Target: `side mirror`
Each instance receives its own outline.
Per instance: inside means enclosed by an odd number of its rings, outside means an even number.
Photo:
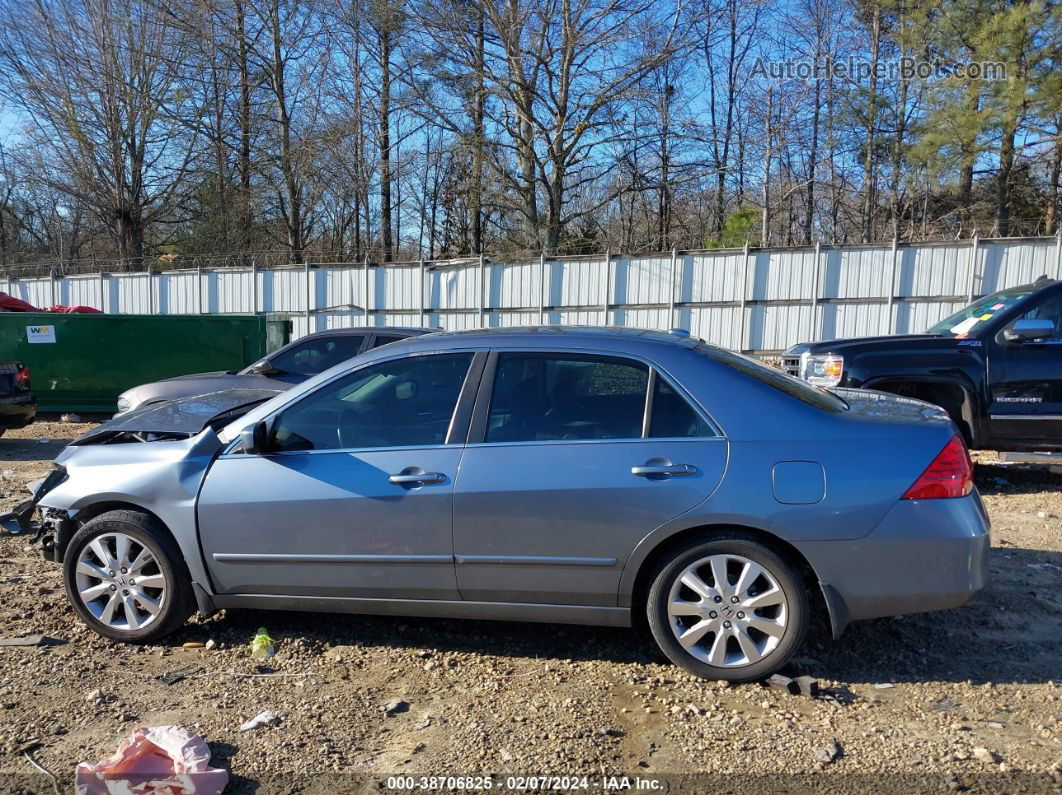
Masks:
[[[269,431],[267,423],[263,421],[244,428],[240,431],[241,445],[244,452],[248,454],[261,454],[269,452]]]
[[[1012,343],[1021,343],[1032,340],[1051,337],[1055,335],[1055,324],[1051,320],[1040,318],[1023,318],[1018,320],[1011,326],[1004,330],[1003,335],[1006,341]]]
[[[249,372],[253,374],[268,375],[274,371],[273,365],[266,359],[252,365],[249,369]]]

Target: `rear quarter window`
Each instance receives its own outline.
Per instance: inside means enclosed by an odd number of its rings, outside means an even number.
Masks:
[[[815,386],[752,358],[717,347],[701,343],[694,348],[695,352],[713,361],[737,371],[763,384],[823,411],[837,413],[847,410],[847,405],[841,398],[826,390]]]

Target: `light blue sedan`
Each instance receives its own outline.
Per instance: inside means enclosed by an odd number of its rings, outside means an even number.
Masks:
[[[254,393],[217,393],[123,415],[72,444],[58,457],[56,471],[37,492],[38,532],[47,557],[62,563],[69,602],[87,626],[112,639],[149,642],[181,626],[191,612],[243,607],[629,626],[644,618],[663,652],[678,665],[701,676],[736,681],[759,679],[780,667],[796,651],[816,613],[829,622],[836,637],[853,620],[962,606],[984,585],[989,521],[973,485],[970,458],[946,413],[926,403],[869,391],[826,392],[758,362],[674,332],[543,327],[428,334],[364,354],[263,402]]]

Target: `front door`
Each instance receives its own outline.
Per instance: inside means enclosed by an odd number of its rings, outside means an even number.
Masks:
[[[1032,450],[1046,447],[1059,448],[1062,444],[1062,295],[1056,292],[1047,295],[1021,317],[1048,320],[1054,322],[1055,330],[1050,337],[1010,344],[999,334],[995,339],[987,340],[989,365],[988,373],[990,400],[989,412],[992,437],[1009,448],[1020,447]]]
[[[645,363],[628,358],[588,354],[501,352],[497,358],[488,410],[481,407],[486,396],[482,393],[456,485],[454,509],[454,540],[458,585],[465,600],[601,606],[615,606],[622,567],[639,540],[660,525],[701,503],[716,488],[725,467],[727,443],[677,390]],[[647,394],[653,397],[647,413]]]
[[[207,474],[199,499],[198,516],[202,546],[216,590],[223,593],[429,599],[458,599],[453,560],[452,533],[452,495],[462,448],[451,437],[450,427],[473,357],[472,352],[445,352],[394,359],[365,366],[324,385],[281,410],[272,422],[272,446],[268,454],[248,455],[234,449],[219,458]]]

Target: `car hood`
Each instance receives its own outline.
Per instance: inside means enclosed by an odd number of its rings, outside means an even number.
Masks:
[[[893,335],[839,339],[793,345],[786,353],[794,356],[804,353],[830,353],[843,354],[849,351],[864,350],[874,350],[938,348],[953,348],[958,346],[960,339],[953,337],[925,334],[914,334],[910,335]]]
[[[238,375],[238,371],[213,371],[209,372],[190,374],[163,379],[164,382],[172,382],[194,380],[202,380],[207,381],[222,378],[233,378]]]
[[[149,405],[132,410],[102,424],[72,443],[78,445],[96,443],[123,434],[141,433],[186,436],[191,436],[199,433],[217,418],[224,418],[224,422],[230,422],[255,406],[280,394],[284,390],[243,388],[211,392]]]

